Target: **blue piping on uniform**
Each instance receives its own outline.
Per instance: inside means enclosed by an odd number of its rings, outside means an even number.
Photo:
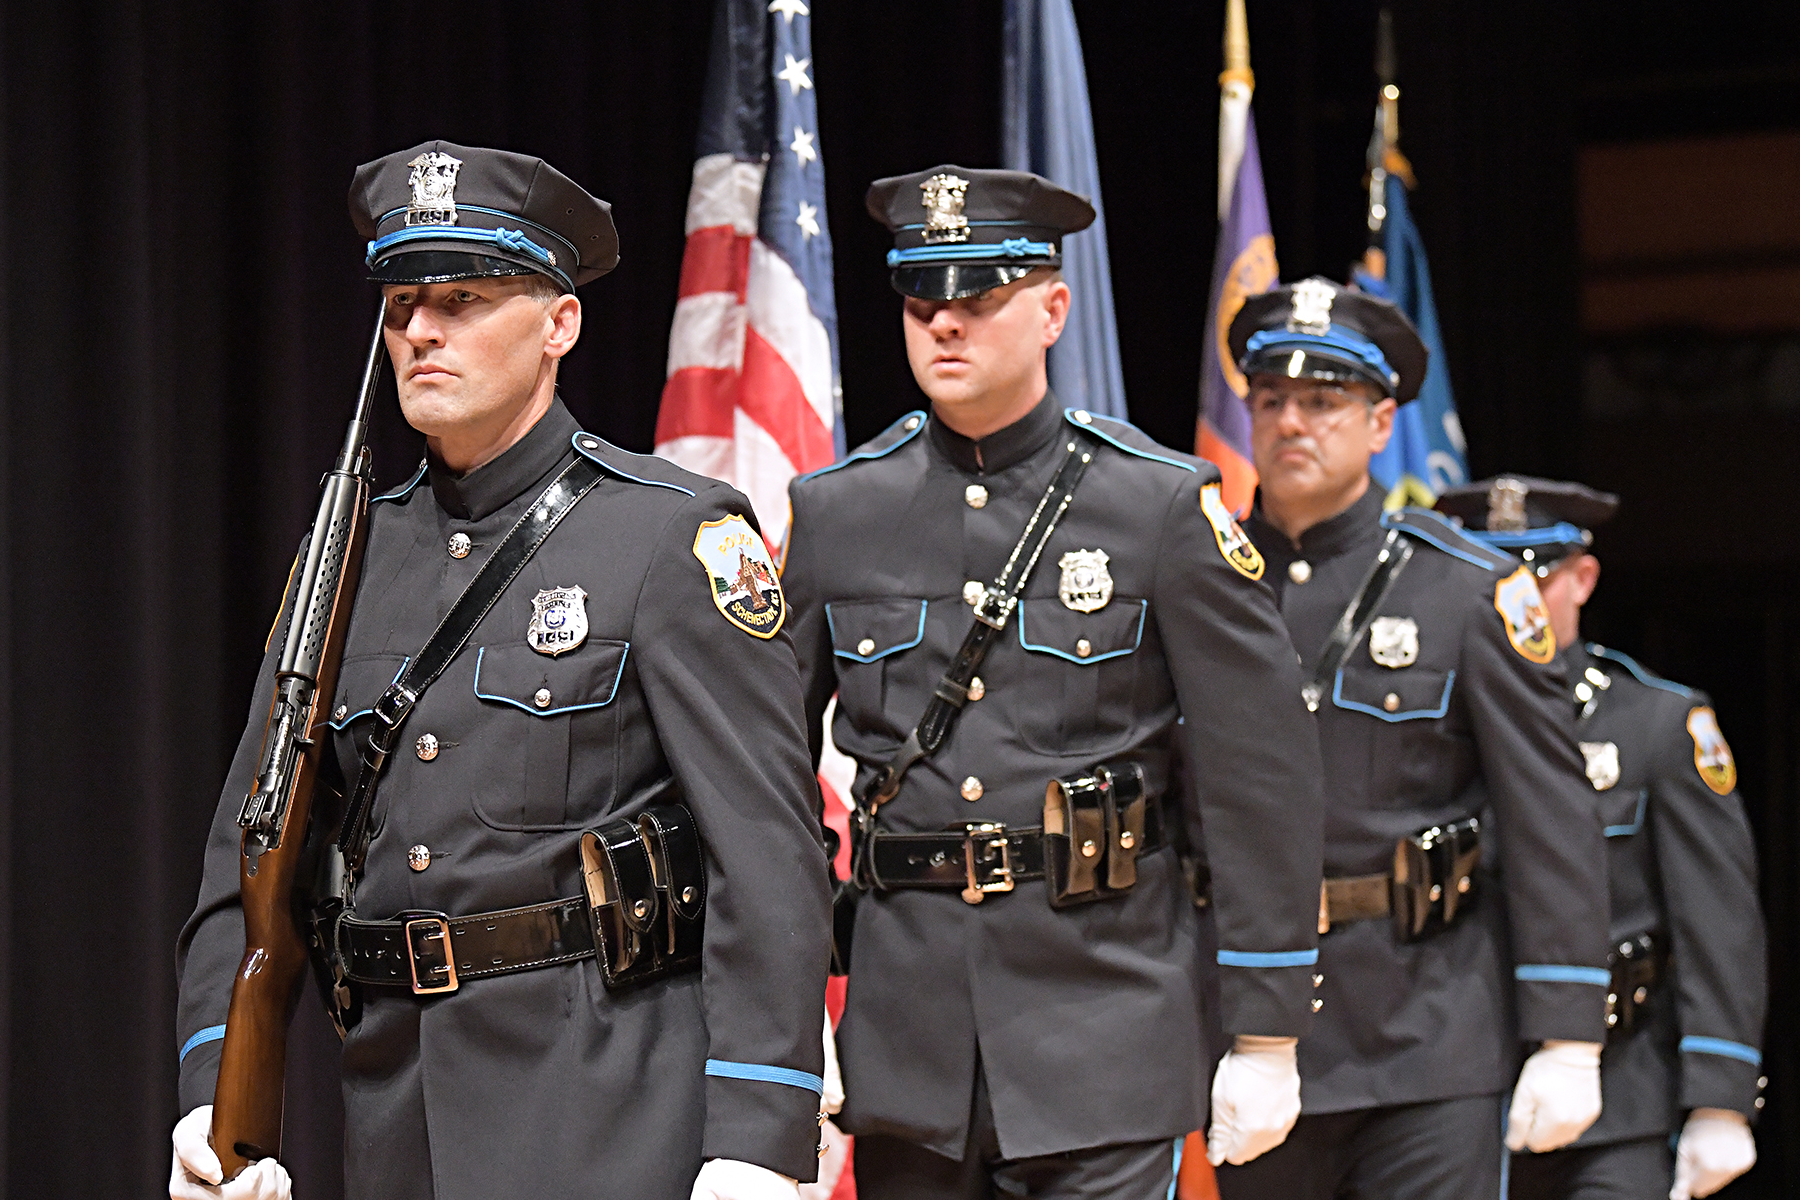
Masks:
[[[887,446],[877,449],[862,449],[837,462],[798,477],[797,482],[805,482],[840,469],[858,461],[878,459],[897,450],[915,437],[925,428],[926,414],[921,410],[915,410],[902,416],[873,440],[878,439],[910,419],[917,419],[917,424],[903,436]]]
[[[1603,968],[1585,967],[1556,964],[1523,964],[1515,967],[1514,974],[1516,981],[1524,982],[1578,983],[1604,987],[1611,983],[1610,973]]]
[[[187,1040],[181,1049],[178,1059],[178,1066],[191,1051],[202,1045],[224,1039],[226,1028],[224,1023],[200,1029]]]
[[[1034,242],[1026,238],[1009,238],[997,243],[967,243],[923,246],[905,249],[891,249],[887,255],[887,265],[891,268],[917,263],[989,260],[997,258],[1053,257],[1057,254],[1054,243]]]
[[[480,699],[494,701],[511,705],[538,717],[546,717],[574,711],[603,707],[612,702],[616,694],[631,644],[626,641],[619,663],[612,690],[603,701],[541,709],[504,695],[482,693],[478,688],[485,646],[478,648],[477,661],[473,686],[474,694]]]
[[[1588,541],[1583,530],[1569,522],[1560,522],[1552,526],[1516,531],[1497,532],[1484,530],[1463,529],[1466,537],[1496,549],[1503,549],[1554,544],[1584,544]]]
[[[1603,830],[1603,835],[1608,838],[1634,835],[1641,829],[1647,808],[1648,788],[1639,789],[1635,818],[1632,824],[1606,826]]]
[[[1454,530],[1458,536],[1466,538],[1471,535],[1452,526],[1440,515],[1429,510],[1408,507],[1397,512],[1384,513],[1380,522],[1383,528],[1391,529],[1399,525],[1408,535],[1417,537],[1445,552],[1490,572],[1498,571],[1499,565],[1477,557],[1412,524],[1409,518],[1431,517],[1447,530]]]
[[[1586,643],[1589,654],[1622,664],[1636,678],[1645,685],[1667,691],[1689,699],[1694,695],[1691,689],[1657,677],[1626,654],[1594,643]]]
[[[1147,609],[1147,601],[1139,599],[1140,612],[1135,635],[1132,644],[1128,647],[1100,654],[1093,654],[1085,658],[1051,646],[1032,643],[1026,640],[1024,625],[1027,606],[1022,604],[1019,609],[1018,635],[1021,646],[1026,649],[1055,655],[1079,666],[1087,666],[1132,653],[1139,647]]]
[[[1263,968],[1277,968],[1315,965],[1318,960],[1318,949],[1299,951],[1271,952],[1255,952],[1219,949],[1216,956],[1218,964],[1224,966]]]
[[[1762,1056],[1757,1048],[1730,1040],[1705,1036],[1690,1035],[1682,1037],[1678,1045],[1678,1050],[1683,1053],[1702,1053],[1726,1057],[1757,1066],[1761,1066]]]
[[[1338,707],[1367,713],[1390,723],[1423,718],[1440,718],[1446,715],[1456,675],[1454,668],[1448,672],[1438,707],[1434,709],[1423,709],[1389,713],[1374,706],[1355,701],[1347,700],[1342,697],[1342,688],[1344,669],[1340,667],[1337,672],[1333,690],[1333,701]]]
[[[422,459],[414,475],[404,484],[392,491],[373,497],[371,503],[386,501],[394,501],[406,497],[426,476],[428,464],[428,460]]]
[[[708,1059],[705,1063],[704,1073],[709,1076],[760,1082],[777,1083],[810,1091],[823,1097],[824,1082],[820,1076],[790,1068]]]
[[[369,715],[373,710],[372,704],[370,707],[348,714],[341,720],[329,720],[327,723],[330,728],[340,731],[348,725],[361,717]],[[389,686],[398,681],[410,662],[410,656],[403,658]]]
[[[830,603],[825,604],[829,632],[832,640],[834,655],[864,663],[872,663],[891,654],[918,646],[922,640],[928,602],[922,599],[919,603],[919,620],[917,632],[912,640],[907,642],[882,649],[877,653],[865,656],[836,648],[835,624]]]
[[[1198,470],[1195,466],[1148,452],[1131,446],[1108,434],[1096,423],[1084,423],[1077,420],[1075,414],[1085,410],[1065,409],[1065,420],[1079,428],[1092,433],[1108,443],[1130,455],[1167,464],[1197,474]],[[1127,422],[1119,421],[1129,428],[1136,428]]]
[[[673,483],[644,478],[627,473],[600,457],[596,449],[590,449],[583,444],[582,438],[599,442],[592,434],[578,432],[571,437],[571,443],[577,452],[600,466],[610,474],[630,481],[649,486],[661,487],[677,491],[689,497],[696,495],[694,491]]]
[[[1183,1152],[1184,1138],[1175,1138],[1173,1142],[1171,1181],[1166,1194],[1165,1200],[1177,1200],[1177,1188]]]

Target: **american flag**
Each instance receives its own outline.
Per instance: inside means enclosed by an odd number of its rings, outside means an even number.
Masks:
[[[750,497],[772,549],[779,557],[789,526],[786,486],[794,476],[829,464],[843,453],[836,317],[810,34],[811,10],[805,0],[718,0],[686,224],[686,243],[656,436],[656,452],[690,469],[729,482]]]

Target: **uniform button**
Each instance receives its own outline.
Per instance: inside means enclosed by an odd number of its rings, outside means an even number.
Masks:
[[[962,783],[960,787],[960,794],[966,801],[974,802],[980,799],[984,791],[982,782],[977,777],[969,776]]]
[[[1312,1010],[1315,1012],[1321,1011],[1324,1003],[1322,998],[1316,998],[1311,1001]]]
[[[589,437],[583,437],[580,441],[581,446],[585,449],[590,450],[594,450],[598,449],[599,443],[596,439]]]
[[[1296,560],[1288,565],[1288,574],[1291,581],[1296,584],[1306,584],[1312,576],[1312,569],[1309,563],[1303,560]]]
[[[965,500],[970,508],[979,509],[984,508],[988,500],[988,490],[981,484],[970,484],[965,489]]]
[[[1640,1005],[1644,1004],[1647,998],[1647,987],[1640,986],[1634,991],[1633,995],[1634,1003]]]
[[[1083,410],[1076,410],[1071,415],[1073,420],[1083,425],[1090,425],[1092,419],[1090,414]]]
[[[1084,658],[1088,657],[1092,652],[1092,644],[1088,639],[1082,638],[1077,641],[1075,649],[1078,656]]]
[[[1768,1077],[1766,1075],[1758,1077],[1756,1086],[1759,1090],[1767,1087],[1768,1083]]]
[[[1097,843],[1091,839],[1086,839],[1081,844],[1080,849],[1082,856],[1091,858],[1097,856],[1099,849]]]
[[[1390,713],[1395,712],[1400,708],[1400,699],[1396,693],[1389,693],[1384,697],[1383,704],[1384,710]]]
[[[863,638],[857,643],[856,650],[858,655],[866,657],[872,654],[875,649],[875,644],[872,638]]]
[[[458,532],[450,536],[447,545],[447,549],[450,556],[459,560],[467,557],[472,547],[472,541],[466,533]]]
[[[421,872],[428,868],[431,862],[431,852],[425,844],[415,844],[408,850],[408,865],[414,872]]]
[[[1472,884],[1472,880],[1470,876],[1463,876],[1458,879],[1457,884],[1457,890],[1459,894],[1466,894],[1471,890]]]
[[[1765,1099],[1761,1096],[1757,1096],[1754,1101],[1754,1107],[1759,1111],[1763,1109],[1765,1105]]]
[[[533,694],[533,702],[539,709],[548,708],[552,700],[552,694],[548,688],[540,688]]]
[[[1324,975],[1316,973],[1312,977],[1312,983],[1315,988],[1321,986],[1324,981]]]
[[[1134,834],[1128,830],[1124,830],[1119,835],[1119,843],[1122,848],[1126,849],[1130,849],[1137,843]]]
[[[913,416],[906,419],[903,425],[903,429],[908,432],[915,430],[920,426],[920,417]]]
[[[648,914],[649,906],[647,900],[639,899],[633,903],[633,914],[640,919],[644,918]]]
[[[697,894],[696,889],[692,886],[683,887],[681,894],[681,901],[684,903],[691,903]]]
[[[962,596],[964,602],[972,606],[979,602],[985,591],[983,584],[977,580],[969,580],[963,585]]]
[[[433,760],[438,756],[440,744],[437,738],[432,733],[425,733],[418,738],[416,744],[416,754],[420,760],[428,762]]]
[[[340,704],[333,712],[333,720],[342,722],[347,716],[348,712],[347,705]]]
[[[973,701],[979,701],[986,695],[986,689],[984,681],[979,676],[972,678],[968,690],[968,700]]]

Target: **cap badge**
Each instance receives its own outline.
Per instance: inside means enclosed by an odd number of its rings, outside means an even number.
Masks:
[[[1105,550],[1072,550],[1059,558],[1060,575],[1059,596],[1064,606],[1076,612],[1090,613],[1104,607],[1112,598],[1114,582],[1107,568],[1110,560]]]
[[[1610,742],[1579,742],[1585,761],[1586,774],[1596,791],[1608,791],[1620,781],[1621,770],[1617,743]]]
[[[1491,484],[1488,493],[1487,532],[1522,532],[1529,528],[1525,505],[1528,489],[1524,483],[1512,477],[1499,477]]]
[[[553,657],[581,646],[588,635],[588,622],[585,610],[586,592],[577,586],[539,591],[532,602],[534,607],[525,638],[533,650]]]
[[[1371,658],[1379,665],[1392,669],[1409,666],[1417,660],[1419,649],[1419,631],[1417,623],[1410,617],[1377,617],[1371,624],[1369,632],[1369,646]]]
[[[1287,323],[1288,332],[1301,332],[1322,336],[1330,331],[1332,305],[1338,290],[1322,280],[1307,279],[1293,286],[1291,293],[1291,314]]]
[[[921,183],[922,203],[927,211],[924,240],[931,244],[968,241],[968,222],[963,213],[969,181],[951,174],[937,174]]]
[[[406,164],[411,168],[409,179],[412,195],[406,211],[405,224],[409,226],[432,224],[456,224],[458,220],[454,192],[462,160],[440,152],[430,152],[416,157]]]

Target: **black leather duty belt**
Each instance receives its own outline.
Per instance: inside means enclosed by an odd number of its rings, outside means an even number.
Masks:
[[[337,942],[351,980],[364,985],[406,987],[419,996],[454,993],[463,981],[546,967],[593,957],[595,950],[593,925],[586,897],[572,897],[535,905],[458,917],[427,911],[408,911],[386,921],[365,921],[346,916],[337,925]]]
[[[1041,826],[1010,828],[999,823],[972,823],[941,832],[909,833],[875,832],[869,858],[873,885],[878,889],[938,889],[963,891],[965,900],[989,893],[1012,891],[1016,882],[1045,878],[1045,836]],[[1146,808],[1144,843],[1137,849],[1140,856],[1161,849],[1165,844],[1161,805],[1153,804]]]

